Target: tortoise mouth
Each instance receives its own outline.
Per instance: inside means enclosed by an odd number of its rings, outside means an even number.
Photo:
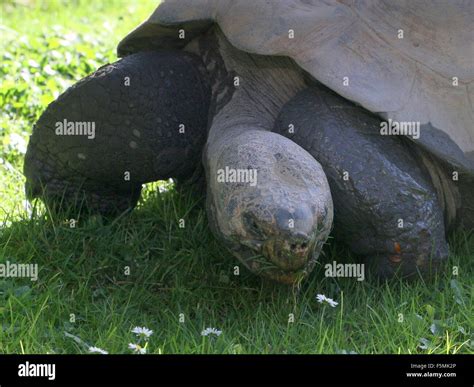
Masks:
[[[275,238],[265,240],[258,240],[254,239],[241,241],[239,251],[233,251],[242,263],[251,271],[255,273],[284,284],[291,285],[297,283],[307,276],[313,270],[318,255],[314,253],[315,242],[304,238],[300,238],[292,240]]]
[[[262,249],[264,257],[265,256],[278,267],[285,271],[296,271],[302,269],[312,257],[312,243],[305,239],[301,240],[287,240],[273,239],[265,242]]]

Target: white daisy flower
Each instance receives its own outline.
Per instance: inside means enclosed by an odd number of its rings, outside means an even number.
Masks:
[[[326,302],[327,303],[332,307],[336,307],[338,304],[339,303],[333,300],[334,299],[329,298],[322,294],[318,294],[316,297],[317,301],[320,303]]]
[[[203,336],[207,336],[212,335],[218,336],[221,335],[222,331],[215,328],[211,328],[209,327],[205,329],[201,332],[202,337]]]
[[[91,353],[95,353],[104,354],[104,355],[108,354],[108,352],[100,348],[92,346],[93,347],[89,347],[88,351]]]
[[[135,333],[137,336],[145,338],[149,338],[153,333],[153,331],[145,327],[136,327],[132,329],[132,333]]]
[[[25,139],[21,136],[19,134],[13,133],[9,135],[9,143],[11,147],[15,149],[20,153],[25,154],[27,149],[27,145]]]
[[[425,350],[429,348],[431,343],[428,339],[424,338],[420,338],[419,340],[421,344],[418,345],[418,348]]]
[[[166,186],[160,185],[158,188],[159,193],[163,193],[169,191],[169,188]]]
[[[128,348],[132,350],[136,353],[141,354],[146,354],[146,348],[144,347],[142,347],[138,344],[129,343]]]

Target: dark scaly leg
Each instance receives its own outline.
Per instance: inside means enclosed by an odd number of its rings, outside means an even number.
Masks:
[[[200,155],[205,141],[210,92],[205,70],[197,56],[179,51],[158,52],[144,52],[131,55],[115,63],[104,66],[70,88],[48,107],[34,127],[26,155],[24,171],[27,178],[26,189],[29,197],[40,197],[52,207],[71,208],[75,211],[81,206],[92,212],[107,214],[120,212],[135,205],[139,197],[142,183],[173,177],[188,178],[200,163]]]
[[[365,256],[369,264],[374,264],[380,277],[389,277],[399,270],[403,276],[427,271],[432,266],[436,266],[447,257],[448,252],[443,219],[443,213],[428,173],[421,168],[409,145],[397,138],[380,135],[380,119],[321,86],[316,86],[301,92],[286,104],[276,122],[274,130],[290,138],[309,152],[323,167],[329,181],[335,209],[335,230],[337,235],[350,246],[355,253]],[[288,128],[290,124],[294,125],[294,133]]]

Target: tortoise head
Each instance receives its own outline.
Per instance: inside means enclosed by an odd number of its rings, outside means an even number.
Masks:
[[[207,198],[208,211],[213,230],[245,266],[256,273],[283,283],[291,284],[297,282],[311,271],[328,236],[332,225],[333,210],[330,190],[325,176],[318,162],[296,144],[279,135],[267,132],[248,131],[230,139],[230,143],[239,142],[226,147],[210,170],[216,177],[209,179],[210,187]]]

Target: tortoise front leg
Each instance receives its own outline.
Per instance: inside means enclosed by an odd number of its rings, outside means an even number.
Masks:
[[[76,213],[81,207],[91,212],[106,214],[116,213],[135,206],[143,183],[174,177],[185,178],[191,175],[200,162],[201,151],[205,141],[210,91],[205,72],[199,59],[194,55],[178,51],[138,53],[103,67],[67,90],[55,101],[49,105],[34,127],[25,160],[26,189],[29,197],[40,197],[53,208],[71,209]]]
[[[447,258],[448,250],[446,241],[442,209],[428,173],[422,169],[407,141],[397,138],[380,135],[380,119],[321,86],[316,86],[299,93],[284,107],[275,125],[275,131],[285,135],[306,149],[321,163],[328,178],[335,206],[335,231],[338,236],[349,245],[354,252],[365,257],[369,264],[374,264],[380,277],[390,277],[397,272],[405,277],[419,272],[428,272]],[[295,127],[291,134],[287,129],[290,124]]]

